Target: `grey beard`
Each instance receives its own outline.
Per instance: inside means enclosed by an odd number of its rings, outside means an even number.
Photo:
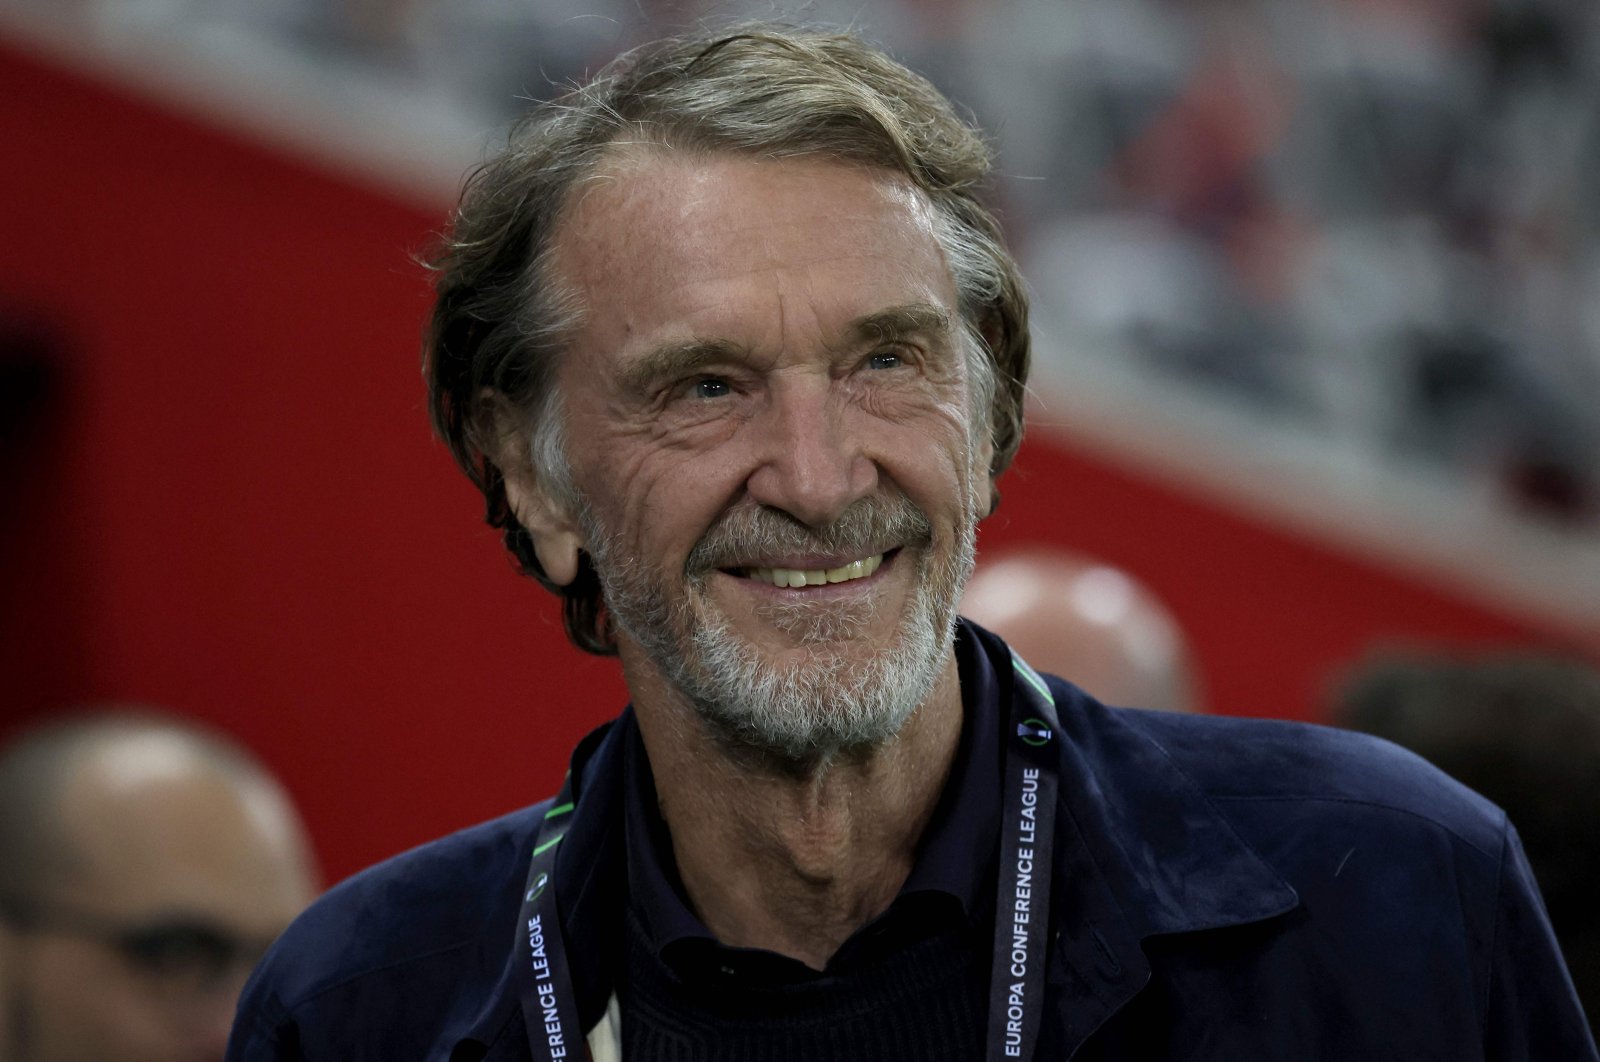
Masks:
[[[686,565],[685,595],[669,603],[662,574],[620,554],[619,544],[585,510],[581,515],[612,618],[686,698],[726,748],[751,753],[788,771],[805,771],[848,750],[879,747],[894,737],[931,690],[952,647],[956,602],[974,563],[977,501],[969,498],[952,554],[935,568],[930,521],[903,494],[892,498],[862,499],[826,528],[811,529],[776,510],[744,505],[729,511],[696,546]],[[737,632],[709,601],[706,584],[714,571],[750,557],[788,553],[823,553],[863,556],[901,545],[919,547],[913,603],[895,643],[865,657],[851,643],[876,618],[875,601],[768,605],[760,614],[801,646],[798,662],[784,666],[767,659]]]

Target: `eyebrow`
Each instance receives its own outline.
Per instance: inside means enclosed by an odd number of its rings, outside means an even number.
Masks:
[[[742,348],[735,344],[721,340],[692,339],[680,342],[664,344],[641,355],[620,372],[617,385],[626,393],[637,395],[647,394],[658,381],[669,380],[691,375],[710,364],[732,360],[738,356]]]
[[[618,386],[626,394],[645,395],[660,381],[677,379],[692,375],[709,365],[738,360],[746,351],[741,345],[725,340],[695,338],[661,345],[639,356],[618,375]],[[953,331],[951,315],[942,308],[926,303],[913,303],[877,311],[852,320],[847,330],[855,342],[892,342],[918,335],[947,339]]]
[[[851,325],[851,331],[859,340],[880,342],[901,340],[916,335],[924,335],[934,338],[948,338],[953,331],[951,316],[946,310],[928,303],[912,303],[883,310],[858,318]]]

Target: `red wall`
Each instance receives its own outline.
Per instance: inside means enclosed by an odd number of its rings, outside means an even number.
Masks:
[[[573,741],[624,703],[612,663],[582,657],[563,643],[553,602],[534,584],[513,577],[468,485],[428,433],[415,349],[427,302],[426,278],[413,261],[445,214],[418,211],[230,133],[210,128],[0,45],[0,198],[6,217],[0,248],[0,318],[54,335],[61,386],[42,426],[4,467],[10,501],[0,522],[0,667],[10,679],[4,728],[81,700],[136,699],[208,719],[240,736],[281,772],[305,809],[331,881],[404,846],[532,800],[554,786]],[[1377,640],[1404,639],[1475,644],[1540,637],[1535,629],[1384,569],[1221,510],[1205,499],[1106,463],[1064,441],[1033,437],[1004,486],[1005,505],[984,529],[984,546],[1045,542],[1074,547],[1124,565],[1164,595],[1195,640],[1208,700],[1230,712],[1312,717],[1328,673]]]

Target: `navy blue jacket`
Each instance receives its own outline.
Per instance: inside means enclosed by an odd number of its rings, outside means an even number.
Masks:
[[[1499,809],[1399,748],[1366,736],[1299,724],[1109,709],[1063,681],[1050,678],[1063,727],[1047,1010],[1042,1038],[1055,1057],[1088,1060],[1549,1060],[1594,1062],[1597,1056],[1514,830]],[[292,1059],[527,1059],[528,1051],[513,975],[518,901],[543,803],[423,846],[365,871],[331,890],[288,929],[247,985],[227,1057],[234,1062]],[[619,749],[633,718],[628,713],[583,741],[572,760],[578,805],[554,872],[584,1026],[597,1022],[608,998],[627,875],[622,864]],[[1005,658],[999,639],[968,626],[990,660]],[[998,668],[996,695],[1008,704],[1010,667]]]

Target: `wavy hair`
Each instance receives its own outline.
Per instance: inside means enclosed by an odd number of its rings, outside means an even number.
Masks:
[[[918,187],[935,208],[937,234],[954,279],[963,323],[977,355],[976,394],[988,408],[987,427],[993,446],[992,477],[1006,469],[1021,443],[1023,393],[1030,359],[1026,293],[995,218],[978,198],[992,165],[984,140],[927,81],[852,35],[759,24],[710,35],[672,38],[638,48],[607,65],[593,79],[533,111],[514,127],[504,150],[472,174],[436,259],[436,299],[422,358],[434,426],[486,500],[486,522],[499,529],[523,571],[563,597],[567,634],[579,648],[602,655],[616,652],[597,577],[586,556],[574,583],[559,587],[546,576],[507,498],[499,435],[507,409],[518,421],[542,489],[570,503],[577,495],[563,453],[560,399],[551,381],[565,342],[584,309],[549,268],[553,238],[573,187],[603,168],[622,142],[690,152],[739,153],[767,158],[819,157],[898,173]]]

